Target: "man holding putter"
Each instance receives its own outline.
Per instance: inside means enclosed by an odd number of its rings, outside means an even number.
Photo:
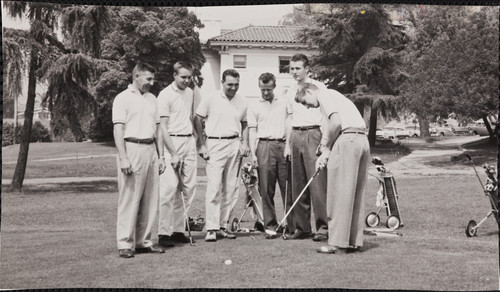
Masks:
[[[159,232],[159,244],[164,247],[170,247],[176,243],[187,243],[191,241],[184,235],[186,214],[193,200],[196,189],[197,159],[196,141],[193,135],[193,91],[188,87],[192,80],[193,70],[192,65],[182,61],[174,64],[174,81],[158,95],[158,109],[160,117],[160,126],[166,150],[165,159],[167,164],[165,172],[160,177]]]
[[[274,231],[265,235],[267,239],[277,238],[273,233],[278,225],[276,218],[274,199],[276,184],[278,182],[280,189],[282,199],[286,204],[286,211],[292,206],[291,188],[286,189],[286,184],[288,173],[286,157],[284,155],[286,128],[288,122],[287,105],[288,100],[282,96],[277,96],[273,93],[276,86],[276,79],[274,75],[270,73],[264,73],[259,76],[258,83],[262,97],[253,103],[249,105],[247,115],[252,163],[257,166],[259,181],[260,192],[263,203],[264,229]],[[292,217],[288,215],[287,222],[289,227],[293,226],[292,221]]]
[[[323,115],[328,122],[328,130],[324,132],[325,144],[321,145],[321,155],[316,162],[316,169],[328,168],[327,197],[328,231],[329,235],[328,244],[317,250],[321,253],[350,252],[359,250],[363,243],[364,217],[364,191],[367,179],[370,156],[369,144],[366,135],[366,125],[356,106],[347,98],[335,90],[320,91],[314,84],[306,83],[301,88],[297,94],[295,100],[309,108],[320,108]]]

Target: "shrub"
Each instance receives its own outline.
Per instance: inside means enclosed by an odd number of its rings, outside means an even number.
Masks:
[[[31,133],[30,142],[51,142],[50,134],[48,130],[41,122],[37,121],[33,124]],[[10,123],[5,123],[7,124],[3,124],[2,141],[2,147],[11,145],[13,144],[14,130],[14,125]],[[16,129],[16,142],[19,143],[22,136],[22,125],[18,125]]]

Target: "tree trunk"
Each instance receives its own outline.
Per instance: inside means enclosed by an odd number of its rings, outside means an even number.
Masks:
[[[371,108],[370,112],[369,129],[368,136],[369,144],[371,147],[375,146],[376,138],[377,121],[378,115],[378,111],[376,107],[372,105]]]
[[[33,122],[34,107],[36,94],[36,78],[35,73],[37,66],[37,57],[32,51],[28,76],[28,87],[26,107],[24,115],[24,121],[18,157],[13,179],[11,185],[11,189],[14,191],[21,191],[24,179],[28,156],[29,146]]]
[[[487,117],[488,116],[483,116],[483,118],[482,118],[485,125],[489,134],[489,142],[493,144],[496,142],[495,135],[491,127],[491,125]]]
[[[13,145],[14,145],[18,142],[17,139],[17,134],[16,136],[18,125],[18,96],[14,97],[14,117],[13,140]]]
[[[423,137],[430,137],[429,125],[429,121],[427,117],[417,116],[419,122],[420,130],[420,136]]]

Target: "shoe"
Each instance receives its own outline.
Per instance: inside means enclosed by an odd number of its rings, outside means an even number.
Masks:
[[[322,246],[318,249],[317,250],[318,253],[329,254],[333,254],[337,252],[339,250],[333,246],[328,245],[326,246]]]
[[[313,236],[312,240],[317,242],[326,241],[328,240],[328,236],[325,234],[321,234],[319,233]]]
[[[236,239],[236,235],[225,230],[226,229],[221,228],[220,230],[216,232],[216,236],[220,238],[235,239]]]
[[[283,231],[284,227],[280,225],[276,230],[277,233],[283,233]]]
[[[279,237],[281,235],[277,233],[278,234],[266,234],[265,237],[267,239],[274,239]]]
[[[210,242],[215,242],[217,240],[216,235],[216,231],[214,230],[209,230],[209,232],[208,230],[205,238],[205,241]]]
[[[158,245],[159,244],[161,246],[166,248],[175,246],[174,242],[172,240],[171,236],[165,235],[159,235]]]
[[[131,249],[120,249],[119,252],[119,256],[123,258],[130,258],[134,257],[134,254]]]
[[[186,237],[184,233],[180,232],[174,232],[171,237],[171,240],[175,242],[182,243],[190,243],[190,239],[187,237]]]
[[[302,232],[296,231],[291,235],[290,239],[295,240],[308,238],[312,236],[312,233],[310,232]]]
[[[135,252],[139,254],[142,253],[158,253],[156,254],[164,253],[165,251],[164,249],[159,247],[149,246],[150,247],[142,248],[136,248]]]

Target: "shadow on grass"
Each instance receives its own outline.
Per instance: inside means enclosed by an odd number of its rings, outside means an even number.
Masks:
[[[22,191],[23,195],[35,195],[39,196],[45,193],[51,194],[56,193],[73,193],[77,192],[86,193],[109,193],[118,192],[117,183],[112,181],[94,181],[90,182],[84,182],[62,183],[51,183],[31,185],[24,185]],[[2,192],[10,192],[10,185],[2,185]]]

